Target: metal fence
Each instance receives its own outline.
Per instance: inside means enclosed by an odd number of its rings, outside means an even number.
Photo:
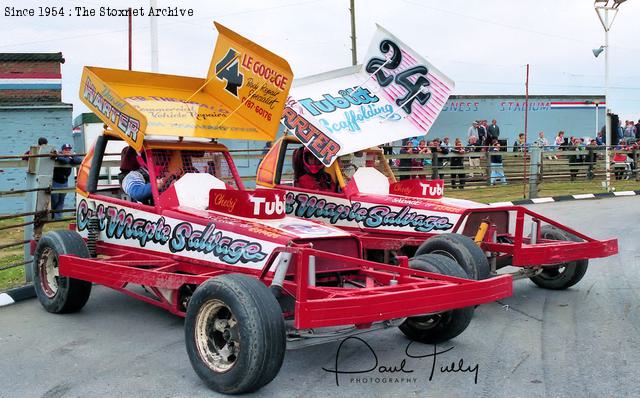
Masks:
[[[489,185],[492,170],[491,156],[498,154],[502,156],[503,169],[508,184],[519,184],[528,185],[532,182],[583,180],[605,180],[604,148],[587,148],[575,151],[549,151],[525,153],[510,150],[501,152],[482,151],[462,154],[399,154],[401,148],[393,148],[393,153],[386,154],[397,178],[444,178],[446,184],[451,186],[451,176],[463,174],[466,188],[472,189]],[[54,167],[74,167],[56,165],[50,154],[52,147],[31,147],[31,155],[0,156],[0,169],[17,168],[26,170],[26,185],[24,189],[0,191],[0,197],[24,197],[24,212],[0,216],[0,273],[19,267],[24,267],[25,283],[31,282],[33,277],[30,266],[32,261],[31,253],[33,246],[43,233],[46,225],[54,222],[74,220],[75,208],[69,208],[61,210],[67,217],[54,221],[49,206],[52,192],[74,192],[74,188],[52,189],[52,173]],[[636,167],[639,154],[637,150],[617,150],[611,148],[612,154],[625,154],[628,161],[612,163],[612,178],[640,180]],[[104,161],[101,178],[118,182],[112,171],[118,169],[119,161]],[[237,159],[262,159],[262,150],[236,150],[232,156]],[[22,247],[22,257],[18,260],[6,262],[6,258],[15,258],[17,247]],[[6,236],[22,230],[21,238],[7,240]],[[454,158],[462,158],[462,166],[451,166]],[[246,181],[255,180],[255,176],[243,177]]]

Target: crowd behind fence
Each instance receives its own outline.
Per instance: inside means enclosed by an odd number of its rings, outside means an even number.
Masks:
[[[74,192],[74,188],[52,189],[50,175],[55,163],[49,154],[37,154],[37,147],[32,147],[32,155],[18,155],[0,156],[0,169],[15,168],[27,169],[27,186],[23,189],[13,189],[0,192],[0,197],[24,197],[25,209],[21,213],[0,215],[0,238],[11,230],[23,230],[23,238],[11,241],[3,241],[0,245],[0,272],[21,266],[25,267],[26,283],[33,279],[30,271],[32,243],[41,237],[45,225],[55,222],[75,220],[75,208],[67,208],[60,211],[69,216],[53,221],[52,212],[49,207],[51,193],[62,192]],[[538,182],[581,180],[604,180],[606,167],[603,147],[590,147],[574,151],[555,151],[545,150],[540,157],[534,171],[529,167],[532,160],[532,153],[515,151],[510,147],[500,152],[507,184],[528,184],[533,178]],[[450,153],[445,155],[434,152],[430,154],[399,154],[401,147],[395,147],[386,156],[396,176],[401,179],[408,178],[443,178],[447,186],[451,186],[451,176],[464,174],[466,188],[473,189],[491,184],[491,156],[497,152],[488,151],[470,152],[462,154]],[[613,162],[611,167],[612,179],[627,179],[640,180],[636,166],[639,155],[638,150],[616,150],[613,146],[611,150]],[[264,156],[262,150],[231,150],[235,159],[260,159]],[[2,261],[7,255],[7,250],[23,246],[24,259],[6,264]],[[107,171],[120,165],[117,161],[107,161],[103,165]],[[462,166],[452,166],[452,159],[463,157]],[[401,165],[401,159],[410,159],[414,161],[411,166]],[[242,177],[247,182],[255,180],[254,176]],[[111,181],[111,176],[106,175],[102,177]],[[54,167],[75,167],[56,165]],[[469,161],[477,158],[479,162]]]

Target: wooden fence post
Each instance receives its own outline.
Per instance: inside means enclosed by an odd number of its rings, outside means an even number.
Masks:
[[[485,155],[486,167],[487,185],[491,186],[491,170],[492,172],[491,163],[491,155],[490,151],[491,147],[487,147],[486,149]]]
[[[432,179],[435,180],[435,179],[439,179],[439,171],[438,158],[438,154],[434,149],[432,152]]]
[[[35,212],[36,216],[25,216],[25,222],[29,222],[34,221],[34,224],[30,224],[24,227],[24,240],[36,240],[40,238],[44,226],[43,221],[47,220],[50,200],[53,168],[55,161],[48,157],[30,157],[27,170],[26,189],[42,189],[40,190],[26,193],[25,206],[25,213],[30,213]],[[32,146],[29,153],[33,155],[50,153],[55,149],[51,146]],[[25,282],[32,282],[33,278],[32,267],[30,263],[25,264]],[[31,244],[26,244],[24,250],[24,261],[32,261],[31,250]]]
[[[634,172],[636,181],[640,180],[640,179],[638,171],[638,153],[637,149],[633,149],[633,154],[632,152],[634,170],[632,171]]]

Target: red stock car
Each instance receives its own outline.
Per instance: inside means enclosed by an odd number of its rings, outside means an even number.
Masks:
[[[267,188],[286,190],[286,212],[299,218],[321,221],[352,233],[360,238],[368,259],[388,263],[397,263],[396,255],[420,256],[429,253],[441,254],[449,257],[462,266],[470,277],[478,280],[497,275],[497,270],[507,266],[520,267],[512,276],[517,277],[528,277],[538,286],[549,289],[565,289],[579,282],[587,270],[588,259],[611,256],[618,252],[616,239],[598,241],[550,219],[521,206],[490,206],[470,201],[443,197],[444,184],[442,180],[413,179],[397,181],[382,151],[375,147],[359,153],[341,157],[325,169],[336,186],[334,191],[311,190],[297,186],[294,173],[302,173],[304,166],[293,161],[293,154],[303,146],[295,136],[285,136],[276,142],[260,164],[257,174],[257,185]]]
[[[220,33],[208,77],[203,79],[86,67],[79,92],[85,104],[108,126],[84,159],[77,176],[77,220],[71,229],[46,233],[34,249],[34,286],[40,302],[51,313],[77,312],[87,303],[93,283],[101,284],[185,318],[185,339],[188,356],[196,373],[212,389],[229,394],[255,391],[276,377],[284,358],[285,349],[326,342],[371,330],[396,326],[411,339],[432,344],[450,339],[462,332],[471,320],[474,306],[506,297],[513,293],[510,276],[481,281],[470,280],[456,262],[435,254],[398,259],[399,267],[364,260],[361,240],[357,236],[321,223],[285,216],[284,190],[245,190],[229,152],[214,139],[274,139],[280,121],[269,113],[280,114],[293,76],[286,61],[219,25]],[[118,184],[104,185],[100,173],[112,141],[139,151],[139,164],[148,170],[151,199],[145,203],[133,202]],[[266,87],[259,97],[253,95],[259,87]]]

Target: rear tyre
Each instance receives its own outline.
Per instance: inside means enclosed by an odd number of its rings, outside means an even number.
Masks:
[[[83,239],[77,232],[68,230],[57,230],[45,234],[39,241],[35,251],[32,265],[35,291],[40,303],[50,313],[70,313],[78,311],[86,304],[90,295],[92,283],[59,275],[59,255],[71,255],[83,258],[90,258],[89,252]]]
[[[545,266],[540,274],[530,278],[533,283],[542,288],[553,290],[564,290],[578,283],[584,276],[588,268],[588,260],[579,260],[550,266]],[[544,225],[541,229],[541,238],[565,241],[571,241],[578,242],[582,240],[553,226],[549,225]]]
[[[196,289],[188,305],[185,323],[185,339],[187,352],[193,368],[200,378],[212,389],[218,392],[229,394],[238,394],[252,392],[271,382],[276,376],[283,362],[286,343],[285,327],[280,306],[270,290],[259,279],[239,274],[227,274],[208,280]]]
[[[411,340],[429,344],[435,344],[447,341],[461,334],[469,325],[473,316],[474,311],[474,307],[466,307],[436,314],[432,314],[407,318],[398,328]],[[411,268],[455,277],[468,278],[465,271],[456,262],[449,258],[438,254],[425,254],[415,257],[410,260],[409,264]]]
[[[443,255],[449,257],[460,265],[467,273],[470,278],[477,280],[482,280],[488,278],[490,273],[490,267],[484,251],[469,237],[455,233],[447,233],[434,236],[425,241],[417,250],[414,254],[417,256],[430,253]]]

